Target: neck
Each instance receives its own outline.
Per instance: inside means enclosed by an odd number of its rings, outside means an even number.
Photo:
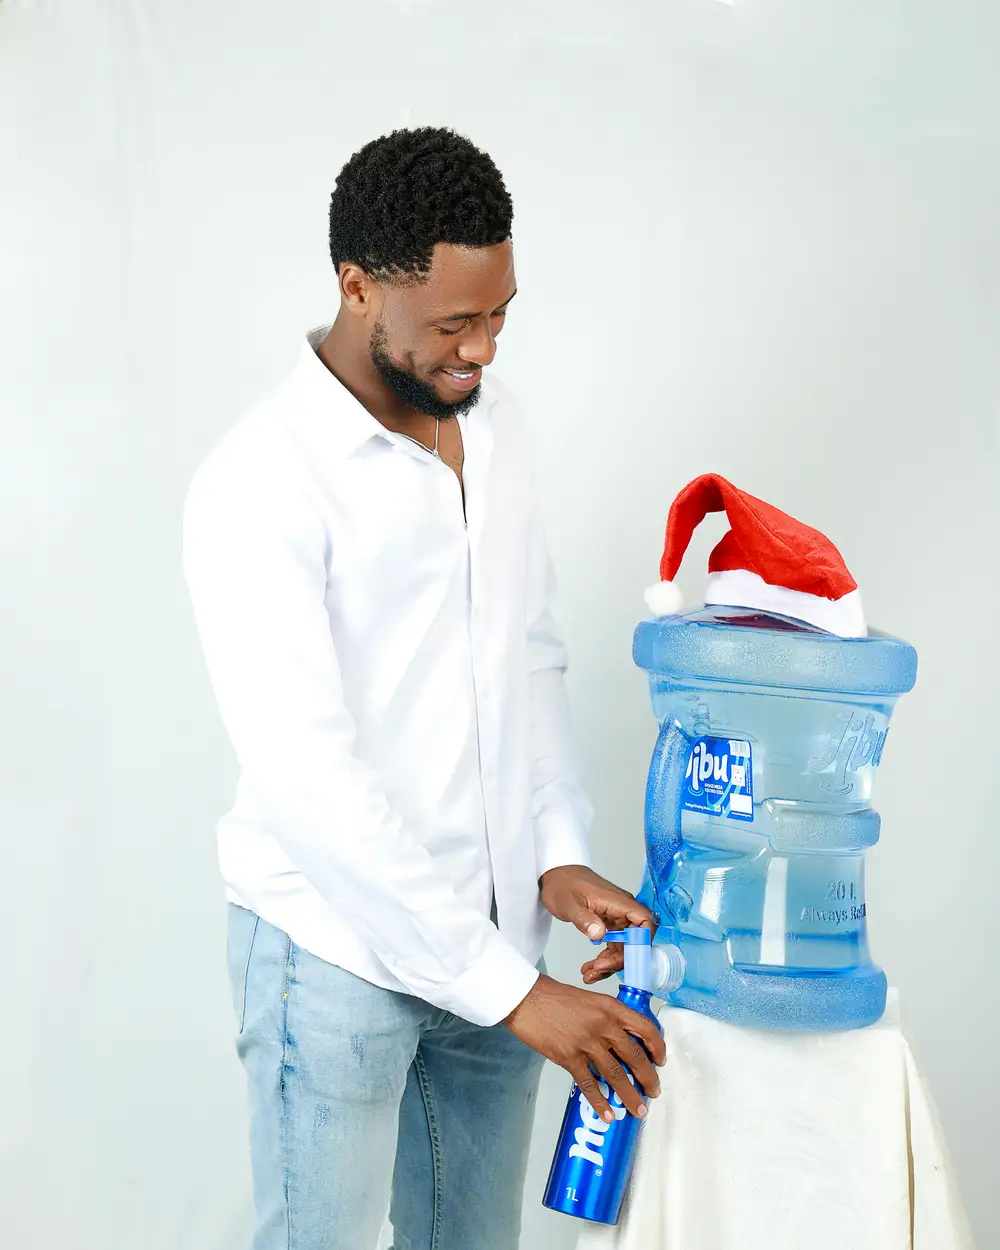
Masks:
[[[359,341],[353,326],[347,326],[344,316],[340,314],[329,332],[320,345],[317,353],[322,363],[351,393],[377,421],[388,429],[417,436],[429,429],[434,419],[407,406],[386,386],[374,368],[366,343]]]

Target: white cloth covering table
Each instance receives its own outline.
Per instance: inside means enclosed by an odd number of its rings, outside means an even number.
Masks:
[[[973,1250],[973,1244],[935,1109],[900,1022],[898,995],[890,990],[886,1013],[878,1024],[848,1033],[786,1034],[738,1028],[689,1011],[664,1007],[660,1014],[668,1050],[661,1097],[654,1101],[640,1143],[625,1211],[618,1227],[583,1225],[577,1250]]]

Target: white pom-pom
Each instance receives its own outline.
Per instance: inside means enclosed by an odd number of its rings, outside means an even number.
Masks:
[[[676,582],[668,581],[662,581],[646,590],[645,595],[646,604],[654,616],[663,617],[678,614],[682,605],[682,593]]]

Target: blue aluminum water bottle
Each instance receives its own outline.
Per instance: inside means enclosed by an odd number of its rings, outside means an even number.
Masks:
[[[575,1082],[571,1091],[543,1200],[546,1208],[602,1224],[618,1224],[629,1180],[642,1121],[628,1112],[615,1092],[602,1079],[598,1082],[616,1117],[610,1124],[597,1115]],[[651,1020],[662,1030],[651,1007],[651,932],[646,928],[632,928],[606,934],[605,942],[625,942],[624,980],[617,999]]]

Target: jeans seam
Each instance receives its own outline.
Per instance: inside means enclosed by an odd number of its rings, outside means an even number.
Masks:
[[[423,1060],[418,1050],[413,1060],[427,1119],[431,1148],[433,1179],[433,1208],[431,1237],[429,1250],[438,1250],[441,1241],[443,1174],[443,1165],[440,1136],[430,1079]]]
[[[244,1032],[246,1021],[247,1000],[251,961],[260,920],[259,916],[255,916],[254,924],[246,957],[244,970],[239,1028],[240,1036]]]
[[[288,937],[286,948],[286,955],[281,997],[282,1015],[282,1048],[280,1072],[281,1127],[282,1180],[286,1227],[286,1250],[292,1250],[292,1225],[290,1196],[289,1135],[289,1121],[286,1081],[286,1073],[288,1069],[289,1038],[288,1027],[288,1004],[291,986],[294,980],[294,945]]]

